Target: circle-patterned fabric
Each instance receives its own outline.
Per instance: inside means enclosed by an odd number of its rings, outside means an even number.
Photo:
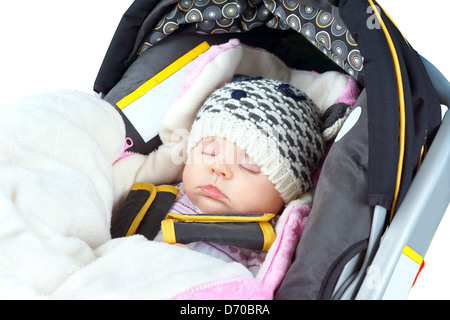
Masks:
[[[283,30],[292,29],[300,33],[306,38],[324,54],[357,80],[363,78],[363,63],[364,59],[361,55],[358,46],[345,26],[339,24],[332,14],[311,6],[299,4],[298,0],[180,0],[157,24],[150,34],[146,37],[137,54],[141,54],[184,24],[195,24],[197,33],[206,34],[244,32],[260,26],[265,25],[270,28]]]

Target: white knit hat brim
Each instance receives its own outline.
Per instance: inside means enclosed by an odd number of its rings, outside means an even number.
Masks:
[[[260,166],[262,171],[274,185],[285,203],[289,202],[306,190],[302,190],[302,184],[299,178],[293,178],[295,176],[287,159],[281,155],[277,142],[270,138],[263,131],[258,129],[250,121],[243,121],[228,113],[224,112],[202,114],[201,118],[194,122],[190,134],[187,151],[189,152],[194,147],[203,139],[211,137],[219,137],[236,144],[236,146],[246,151],[247,155]]]

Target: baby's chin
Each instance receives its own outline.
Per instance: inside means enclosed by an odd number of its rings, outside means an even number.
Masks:
[[[224,205],[223,203],[217,203],[219,202],[212,199],[207,199],[207,200],[200,204],[196,204],[198,209],[203,213],[214,214],[227,214],[234,213],[232,214],[249,213],[267,213],[265,212],[261,212],[258,210],[254,210],[254,208],[249,209],[247,210],[246,211],[244,207],[235,208],[231,206]],[[207,201],[209,200],[213,200],[211,201]]]
[[[218,214],[235,213],[235,211],[231,208],[221,203],[216,203],[219,202],[211,199],[206,199],[206,201],[202,201],[201,203],[196,204],[197,208],[202,212],[200,213]]]
[[[193,202],[201,212],[201,213],[216,214],[240,213],[243,213],[242,208],[235,208],[232,202],[228,199],[219,200],[207,197],[198,197],[196,202]]]

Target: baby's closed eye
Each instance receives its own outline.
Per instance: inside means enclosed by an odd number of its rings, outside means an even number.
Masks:
[[[214,156],[218,153],[217,152],[215,145],[212,143],[207,143],[203,145],[202,149],[202,153],[203,155]]]
[[[251,163],[243,163],[238,166],[243,170],[249,173],[254,174],[259,174],[261,173],[261,169],[257,164]]]

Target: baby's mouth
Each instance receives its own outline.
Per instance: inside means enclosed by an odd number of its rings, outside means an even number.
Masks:
[[[212,185],[201,186],[200,188],[203,194],[207,196],[212,198],[219,199],[227,198],[227,196],[221,192],[218,188]]]

